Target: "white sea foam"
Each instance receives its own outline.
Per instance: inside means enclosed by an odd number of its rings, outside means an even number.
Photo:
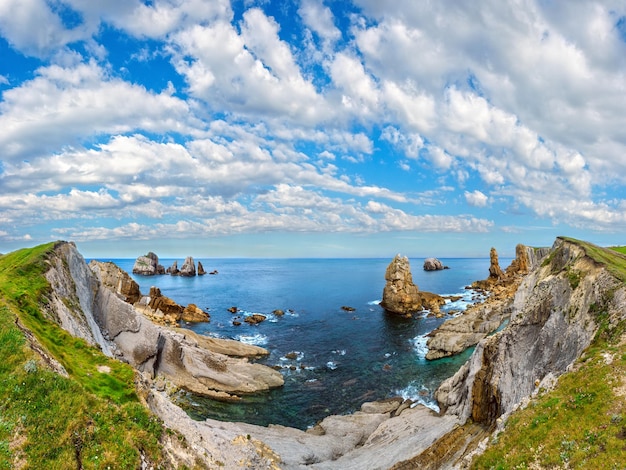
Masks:
[[[412,383],[403,389],[397,390],[394,393],[406,400],[411,400],[414,404],[413,406],[417,404],[421,404],[429,408],[438,413],[441,411],[435,400],[430,398],[430,391],[422,385]]]
[[[381,300],[375,300],[367,302],[368,305],[379,305],[381,302]]]
[[[418,335],[410,340],[414,350],[417,354],[420,359],[424,359],[428,351],[427,343],[428,339],[427,335]]]
[[[236,336],[235,339],[243,343],[251,345],[255,345],[260,346],[268,344],[268,337],[262,334],[258,334],[250,335],[242,334]]]
[[[335,354],[342,356],[345,356],[346,354],[346,350],[344,349],[340,350],[333,350],[332,353]]]
[[[288,358],[285,356],[280,357],[279,360],[282,361],[290,361],[294,360],[298,362],[302,360],[304,357],[304,352],[296,351],[291,352],[294,353],[296,357],[294,358]],[[290,355],[292,354],[290,353],[289,353]]]
[[[337,368],[338,367],[336,362],[332,361],[328,361],[326,364],[326,367],[331,370],[336,370]]]

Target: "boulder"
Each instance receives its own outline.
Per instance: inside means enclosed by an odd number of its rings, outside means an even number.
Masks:
[[[393,397],[391,398],[385,399],[373,402],[366,402],[361,405],[361,412],[371,414],[390,414],[396,411],[405,400],[401,397]]]
[[[152,286],[150,290],[149,296],[140,302],[143,308],[138,307],[146,316],[157,323],[173,325],[178,325],[178,323],[182,317],[184,308],[168,297],[163,296],[159,288]]]
[[[200,308],[195,305],[192,303],[185,307],[182,313],[181,320],[188,322],[204,322],[209,321],[209,314],[205,312]]]
[[[188,277],[192,277],[196,275],[195,263],[193,257],[189,256],[185,260],[182,267],[180,269],[180,275],[183,276]]]
[[[256,314],[256,313],[246,317],[244,321],[247,323],[252,324],[257,324],[262,322],[266,320],[266,316],[259,314]]]
[[[427,258],[424,262],[423,269],[427,271],[443,270],[445,268],[441,261],[436,258]]]
[[[408,258],[398,254],[387,267],[385,275],[386,284],[383,291],[383,297],[380,304],[385,310],[402,315],[408,315],[422,309],[422,303],[418,288],[413,282]]]
[[[149,252],[147,255],[141,256],[137,258],[134,264],[132,272],[135,274],[141,275],[150,276],[158,274],[163,274],[164,272],[163,266],[159,265],[158,261],[158,257],[154,252]]]
[[[177,261],[174,261],[171,267],[167,268],[167,274],[169,274],[173,276],[176,276],[180,274],[180,272],[177,265]]]
[[[201,262],[199,261],[198,262],[197,274],[200,276],[207,274]]]

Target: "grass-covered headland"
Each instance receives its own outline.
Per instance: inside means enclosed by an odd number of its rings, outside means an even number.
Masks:
[[[49,266],[46,261],[56,246],[52,243],[0,256],[0,469],[24,468],[43,469],[131,469],[140,468],[142,459],[158,467],[163,460],[159,441],[164,431],[159,420],[152,416],[139,401],[136,393],[134,371],[130,366],[109,358],[82,340],[73,337],[43,315],[41,306],[45,301],[49,286],[44,275]],[[67,371],[69,379],[51,371],[32,349],[18,323],[33,333],[37,340]]]
[[[480,469],[550,469],[554,468],[589,469],[625,469],[626,465],[626,329],[625,321],[615,325],[609,325],[607,312],[598,304],[595,312],[599,325],[599,329],[591,345],[577,362],[573,371],[561,376],[554,390],[542,393],[525,408],[512,414],[507,423],[503,433],[495,437],[484,454],[474,461],[472,467]],[[603,265],[622,282],[626,282],[626,247],[614,247],[610,250],[577,240],[567,239],[580,245],[588,256]]]

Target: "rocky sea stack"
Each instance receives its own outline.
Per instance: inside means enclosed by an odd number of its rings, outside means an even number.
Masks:
[[[194,258],[190,256],[186,257],[180,269],[178,267],[178,261],[175,260],[171,266],[166,269],[158,263],[159,259],[155,253],[149,252],[149,254],[138,257],[135,262],[132,272],[139,275],[148,276],[168,274],[172,276],[192,277],[197,275],[201,276],[207,274],[201,262],[198,261],[197,271]],[[216,270],[210,274],[218,273]]]
[[[413,282],[409,259],[398,254],[387,267],[385,275],[386,284],[383,291],[383,297],[380,304],[385,310],[395,314],[406,316],[410,316],[414,313],[424,309],[428,309],[438,313],[439,307],[445,303],[445,299],[439,295],[427,292],[420,291],[417,285]]]
[[[439,259],[435,258],[427,258],[424,262],[423,269],[426,271],[433,271],[440,270],[449,269],[447,266],[443,265],[443,264]]]
[[[138,257],[136,260],[132,270],[133,274],[137,274],[145,276],[151,276],[165,273],[164,267],[159,264],[159,259],[157,255],[153,252],[149,252],[148,254]]]

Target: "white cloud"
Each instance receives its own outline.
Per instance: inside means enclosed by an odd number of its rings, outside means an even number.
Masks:
[[[0,126],[4,130],[0,135],[0,145],[5,149],[3,157],[8,160],[30,159],[35,156],[57,151],[63,147],[105,133],[131,132],[137,128],[154,132],[189,131],[190,116],[187,103],[167,93],[156,94],[148,92],[145,88],[116,79],[107,77],[101,68],[92,63],[66,68],[54,65],[38,69],[37,77],[3,93],[3,100],[0,104]]]
[[[6,239],[36,226],[19,223],[45,207],[47,219],[61,221],[62,212],[84,222],[70,233],[131,237],[142,229],[150,236],[167,232],[222,233],[260,230],[345,231],[403,230],[482,231],[517,225],[505,211],[494,215],[496,222],[471,217],[472,209],[496,203],[525,210],[552,223],[603,230],[621,230],[625,227],[623,189],[626,178],[626,94],[624,90],[626,43],[617,23],[626,16],[624,1],[554,2],[488,0],[480,3],[355,0],[355,8],[321,0],[301,0],[292,25],[279,14],[270,17],[266,2],[239,2],[236,16],[228,0],[88,1],[0,1],[0,33],[14,49],[43,60],[22,83],[12,71],[1,76],[0,143],[3,153],[0,168],[0,215]],[[175,66],[166,89],[154,93],[132,66],[148,67],[166,58]],[[423,194],[454,185],[454,198],[470,215],[435,215],[441,200]],[[104,29],[127,33],[128,58],[121,49],[110,51]],[[76,24],[69,27],[62,10],[72,10]],[[300,33],[292,29],[301,22],[308,29]],[[150,230],[144,216],[159,222]],[[348,20],[352,26],[338,30]],[[425,190],[416,196],[413,187]]]
[[[257,8],[245,13],[241,36],[228,22],[216,22],[208,26],[194,26],[172,36],[175,54],[174,64],[178,72],[186,78],[191,94],[214,108],[247,116],[261,116],[266,119],[286,120],[293,123],[314,124],[331,117],[333,112],[317,94],[314,86],[301,75],[288,46],[279,39],[277,25]]]
[[[490,199],[485,194],[478,190],[475,190],[471,192],[465,190],[464,195],[466,200],[470,206],[481,207],[486,207]]]
[[[88,35],[82,28],[72,31],[65,28],[59,16],[51,10],[49,2],[42,0],[5,0],[0,3],[0,31],[15,48],[27,54],[40,57],[50,56],[56,50],[63,47],[69,42],[79,39],[83,39]]]
[[[302,18],[305,25],[313,31],[324,40],[331,43],[340,39],[342,34],[340,30],[335,25],[333,15],[330,9],[318,0],[303,0],[298,11]]]

